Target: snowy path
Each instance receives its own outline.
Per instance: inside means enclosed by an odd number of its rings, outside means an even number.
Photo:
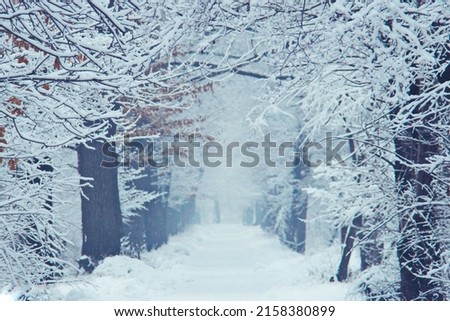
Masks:
[[[264,232],[259,228],[236,225],[207,225],[193,227],[186,232],[172,238],[167,245],[156,251],[144,255],[141,261],[124,257],[109,258],[97,268],[93,275],[83,277],[83,283],[75,285],[59,285],[52,289],[51,294],[55,299],[72,300],[345,300],[348,290],[346,285],[327,282],[328,274],[333,268],[331,258],[329,267],[322,264],[327,261],[327,252],[307,257],[297,254],[286,248],[274,237]]]

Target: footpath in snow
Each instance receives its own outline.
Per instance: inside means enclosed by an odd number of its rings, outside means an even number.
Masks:
[[[347,299],[348,286],[344,284],[327,282],[335,267],[334,262],[326,251],[310,256],[299,255],[282,245],[277,238],[264,232],[258,227],[220,224],[194,226],[187,231],[171,238],[168,244],[157,250],[143,255],[142,260],[133,259],[123,256],[108,258],[90,275],[77,277],[76,281],[53,286],[50,290],[51,298],[55,300],[343,300]]]

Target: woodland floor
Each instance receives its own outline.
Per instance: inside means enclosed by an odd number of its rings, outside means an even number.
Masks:
[[[168,244],[155,251],[143,254],[141,260],[120,256],[106,259],[91,275],[83,275],[51,287],[49,295],[54,300],[336,300],[357,299],[350,293],[348,284],[332,283],[328,282],[336,261],[332,249],[321,251],[313,255],[299,255],[281,244],[277,238],[263,231],[259,227],[225,224],[194,226],[185,232],[171,238]]]

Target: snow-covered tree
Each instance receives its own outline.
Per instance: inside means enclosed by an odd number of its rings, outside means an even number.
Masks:
[[[56,2],[2,1],[0,19],[1,42],[0,83],[2,102],[1,117],[2,157],[12,170],[27,171],[28,159],[37,159],[35,163],[41,164],[54,150],[64,153],[64,148],[75,148],[78,153],[78,168],[81,178],[83,229],[83,254],[96,261],[106,256],[120,253],[122,221],[119,199],[117,167],[107,168],[101,164],[105,159],[105,149],[113,150],[115,146],[115,136],[127,132],[134,124],[127,115],[134,109],[150,105],[165,108],[163,101],[170,101],[166,98],[191,92],[191,84],[181,78],[186,73],[189,57],[177,58],[180,39],[194,27],[201,3],[193,7],[185,3],[148,3],[144,1],[62,1]],[[29,192],[26,176],[21,176],[24,196]],[[5,192],[6,203],[18,203],[18,199]],[[41,171],[37,180],[42,181],[53,175]],[[27,211],[31,213],[39,210],[38,206]],[[28,146],[28,151],[20,145]]]
[[[278,73],[293,77],[277,90],[278,97],[285,99],[297,99],[306,115],[306,133],[310,135],[326,129],[333,129],[337,140],[345,140],[349,145],[345,171],[354,172],[350,179],[341,174],[328,176],[331,182],[339,180],[339,189],[332,189],[338,197],[347,195],[352,199],[345,201],[336,199],[334,212],[348,231],[354,230],[349,238],[360,238],[354,245],[347,243],[347,249],[373,241],[374,232],[389,233],[395,246],[387,246],[387,256],[396,256],[399,263],[398,297],[405,300],[442,299],[447,295],[443,285],[448,280],[442,270],[445,266],[445,239],[442,234],[442,226],[446,226],[446,205],[442,192],[447,183],[445,177],[448,123],[445,115],[448,108],[449,39],[448,6],[443,2],[335,1],[317,5],[314,14],[310,11],[301,16],[308,20],[301,20],[293,15],[287,23],[293,28],[284,27],[273,41],[282,38],[283,44],[277,47],[283,58]],[[397,230],[392,231],[392,222],[398,222]],[[357,193],[363,186],[367,186],[363,193]],[[386,264],[391,264],[392,260],[385,260]],[[280,13],[286,13],[287,6]]]

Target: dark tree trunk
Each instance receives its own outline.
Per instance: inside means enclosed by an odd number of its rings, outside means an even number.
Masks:
[[[438,217],[438,209],[429,204],[437,198],[433,184],[435,179],[430,172],[421,168],[414,170],[413,166],[429,163],[429,158],[440,154],[439,135],[434,132],[433,125],[440,121],[441,115],[430,113],[431,105],[424,105],[417,108],[412,115],[418,114],[427,115],[422,121],[425,126],[417,126],[413,123],[409,124],[410,129],[394,141],[396,149],[395,177],[397,185],[399,197],[403,201],[407,199],[406,193],[415,195],[415,207],[408,211],[399,208],[400,219],[399,224],[400,237],[397,247],[397,254],[399,260],[401,281],[399,286],[403,300],[444,300],[445,296],[442,285],[435,281],[428,275],[434,267],[442,266],[442,246],[437,238],[436,224]],[[450,66],[448,62],[450,54],[445,51],[439,59],[441,64],[447,64],[445,71],[437,76],[437,80],[441,83],[448,82],[450,78]],[[416,83],[411,85],[410,94],[412,98],[421,94],[420,80],[416,80]],[[435,101],[434,104],[446,104],[446,101]],[[393,116],[398,113],[398,109],[392,109]]]
[[[44,211],[48,213],[48,217],[39,215],[37,218],[34,214],[26,215],[25,220],[29,223],[21,235],[20,240],[28,247],[39,257],[48,268],[43,272],[40,282],[44,282],[58,278],[63,275],[63,265],[59,259],[61,251],[64,246],[64,242],[58,234],[53,229],[54,223],[52,219],[53,205],[52,189],[48,189],[43,194],[43,202],[42,207]],[[45,156],[42,160],[34,157],[26,161],[28,166],[36,166],[30,173],[20,179],[27,179],[30,184],[43,185],[45,180],[51,180],[54,169],[49,158]]]
[[[293,179],[293,188],[292,201],[289,218],[288,219],[288,228],[286,232],[286,242],[289,247],[299,253],[305,253],[306,237],[306,222],[307,214],[308,196],[306,192],[302,191],[302,181],[305,179],[309,172],[307,165],[303,163],[302,154],[300,151],[300,145],[302,141],[298,140],[295,145],[295,157],[294,162],[295,166],[292,171]]]
[[[188,225],[196,224],[200,223],[200,219],[198,214],[196,212],[196,198],[195,194],[191,194],[185,201],[181,207],[181,211],[180,209],[182,215],[183,227],[185,227]]]
[[[145,246],[145,222],[144,218],[147,213],[147,210],[144,203],[144,208],[135,210],[132,216],[127,218],[124,222],[124,234],[126,237],[125,241],[122,247],[126,252],[126,254],[132,257],[140,258],[140,255]],[[148,191],[151,184],[148,177],[144,175],[143,176],[128,182],[127,183],[127,188],[132,189]],[[139,167],[139,162],[133,159],[129,158],[127,160],[127,166],[131,166],[136,171]]]
[[[154,178],[154,184],[153,189],[163,195],[151,201],[147,206],[148,208],[147,215],[144,216],[146,236],[146,246],[148,251],[156,249],[168,242],[168,201],[169,185],[162,182],[157,169],[152,169]]]
[[[343,247],[340,264],[339,265],[337,275],[337,280],[341,282],[348,279],[348,267],[351,257],[352,251],[354,247],[354,243],[361,230],[363,222],[363,216],[359,213],[353,218],[351,226],[343,226],[341,229],[341,240]],[[356,167],[360,166],[362,159],[361,157],[358,157],[354,140],[349,129],[345,131],[350,135],[348,141],[349,146],[349,150],[351,154],[353,165]],[[360,184],[361,177],[359,174],[356,178],[356,184]]]
[[[370,231],[370,234],[367,238],[365,232],[360,232],[358,236],[359,240],[364,241],[360,245],[361,270],[363,271],[374,265],[379,265],[382,261],[383,244],[377,241],[377,235],[378,235],[377,231]],[[364,225],[364,221],[362,224]]]
[[[144,208],[137,211],[137,219],[142,226],[135,229],[138,234],[137,238],[141,241],[140,235],[144,234],[146,250],[150,251],[158,248],[168,242],[168,208],[167,203],[170,184],[170,173],[165,177],[158,167],[153,167],[150,161],[156,156],[160,156],[161,151],[158,144],[155,146],[155,141],[151,141],[144,139],[135,139],[128,144],[132,147],[137,147],[138,157],[134,160],[130,160],[130,164],[136,169],[141,165],[144,171],[143,176],[132,181],[135,189],[150,193],[161,193],[158,197],[144,204]],[[153,158],[148,158],[151,154]]]
[[[145,228],[144,218],[141,210],[136,212],[133,216],[127,219],[124,223],[124,233],[127,237],[127,242],[123,247],[128,249],[126,253],[128,256],[140,259],[141,252],[144,247],[145,243],[145,231],[144,226]]]
[[[168,234],[171,235],[175,235],[179,233],[182,229],[182,225],[181,227],[182,222],[181,215],[180,211],[174,208],[170,207],[167,208],[168,218],[167,217],[168,223],[167,222],[168,227]]]
[[[416,166],[429,163],[429,158],[440,154],[439,134],[435,132],[434,126],[440,123],[443,115],[432,112],[433,104],[443,105],[448,104],[448,100],[439,101],[438,99],[415,107],[410,113],[409,123],[404,123],[409,129],[404,131],[402,137],[396,137],[394,142],[396,150],[395,177],[399,199],[405,205],[410,205],[408,200],[414,195],[414,207],[407,211],[399,207],[399,226],[400,238],[396,248],[400,266],[400,291],[403,300],[444,300],[446,291],[442,289],[442,285],[432,279],[429,274],[435,267],[442,267],[441,251],[442,246],[437,238],[436,224],[439,210],[429,203],[437,198],[434,186],[435,181],[433,175],[428,171]],[[435,68],[446,65],[445,70],[440,74],[436,73],[436,80],[441,84],[450,81],[450,53],[445,43],[434,51],[438,63]],[[422,79],[416,75],[415,83],[411,84],[409,92],[412,101],[423,93]],[[392,110],[391,114],[394,118],[399,113],[399,106]],[[432,23],[433,28],[449,21],[444,20]],[[445,91],[448,98],[450,91],[447,87]],[[419,115],[417,119],[422,118],[419,124],[414,118]],[[427,81],[434,81],[434,78]]]
[[[341,232],[345,231],[345,235],[342,236],[343,242],[343,249],[340,263],[338,269],[337,276],[337,280],[341,282],[348,279],[348,266],[351,258],[351,254],[354,247],[354,243],[357,236],[357,232],[361,229],[362,223],[362,216],[358,213],[352,221],[352,225],[349,227],[345,227]]]
[[[141,252],[144,248],[145,244],[145,237],[144,220],[145,210],[141,209],[137,209],[131,216],[125,218],[123,222],[123,234],[125,237],[122,241],[122,252],[127,255],[131,257],[140,259]],[[126,189],[137,189],[136,187],[143,178],[141,177],[138,179],[131,180],[126,182]],[[132,161],[131,159],[127,159],[127,166],[131,166],[135,170],[137,167],[137,162]],[[125,167],[125,171],[127,170]]]
[[[104,143],[101,141],[89,141],[86,146],[80,144],[77,149],[78,155],[78,169],[81,176],[82,192],[82,231],[83,235],[82,254],[89,257],[93,262],[97,262],[102,259],[108,256],[118,255],[120,252],[120,241],[122,234],[122,219],[120,205],[118,185],[118,171],[117,167],[113,168],[102,167],[101,164],[104,159],[102,149]],[[113,144],[109,143],[112,148]]]
[[[397,160],[396,165],[396,179],[399,189],[399,193],[406,192],[412,187],[415,194],[416,209],[400,212],[400,239],[397,247],[397,251],[400,267],[400,274],[401,278],[400,289],[403,299],[408,300],[444,300],[444,295],[438,290],[438,284],[427,275],[434,266],[441,266],[441,244],[434,239],[437,210],[428,204],[434,198],[432,186],[433,177],[429,172],[422,170],[415,172],[408,166]],[[400,139],[396,141],[397,153],[398,157],[412,164],[427,164],[427,157],[439,154],[439,146],[430,131],[425,129],[415,130],[409,139]]]
[[[167,243],[168,239],[167,218],[167,212],[165,204],[163,197],[159,197],[151,202],[149,206],[149,214],[145,217],[146,235],[146,242],[147,250],[151,251],[158,248],[163,245]]]
[[[259,199],[258,198],[255,202],[254,206],[255,208],[254,220],[253,224],[256,225],[261,225],[263,220],[264,214],[265,205],[263,200]]]
[[[144,231],[146,249],[150,251],[158,248],[168,242],[167,211],[167,195],[162,195],[144,204],[144,209],[137,211],[139,217],[139,223],[141,223]],[[144,170],[144,176],[137,179],[133,182],[136,189],[150,193],[162,193],[166,192],[165,186],[161,182],[160,177],[158,172],[158,168],[154,168],[150,166],[146,166]],[[137,232],[140,233],[141,229]]]
[[[299,182],[296,181],[293,193],[293,199],[291,207],[291,214],[289,218],[288,224],[288,228],[286,240],[289,247],[299,253],[305,253],[306,237],[306,225],[307,209],[308,197],[306,193],[302,191],[299,185]]]

